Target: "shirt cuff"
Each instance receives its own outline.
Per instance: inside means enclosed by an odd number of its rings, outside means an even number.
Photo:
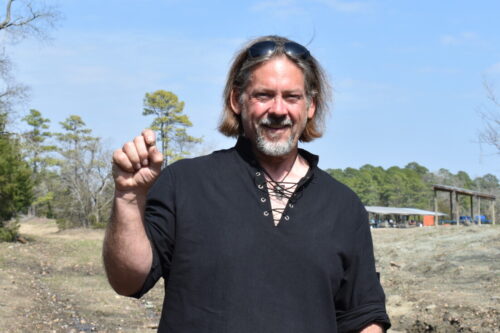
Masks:
[[[338,332],[358,332],[365,327],[371,324],[376,323],[380,324],[385,331],[391,327],[390,321],[385,309],[385,304],[381,303],[373,303],[360,306],[350,310],[337,314]]]
[[[141,297],[151,289],[162,275],[162,271],[158,254],[153,245],[151,243],[152,253],[152,264],[151,269],[142,286],[137,292],[129,296],[135,298],[139,299]]]

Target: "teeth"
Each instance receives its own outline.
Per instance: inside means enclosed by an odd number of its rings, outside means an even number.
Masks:
[[[266,125],[266,127],[274,129],[282,129],[288,127],[286,126],[281,126],[277,125],[279,126],[273,125]]]

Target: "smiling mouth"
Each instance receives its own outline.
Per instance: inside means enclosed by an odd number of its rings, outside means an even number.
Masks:
[[[262,127],[266,130],[274,132],[282,131],[286,130],[290,128],[290,126],[284,125],[286,126],[278,125],[280,126],[274,125],[262,125]]]
[[[289,132],[288,130],[291,126],[282,126],[284,125],[279,126],[265,125],[261,125],[263,133],[268,139],[273,141],[278,140],[284,139],[288,136]]]

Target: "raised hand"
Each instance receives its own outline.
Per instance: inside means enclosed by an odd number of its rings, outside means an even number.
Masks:
[[[146,193],[159,175],[163,161],[163,157],[162,153],[158,151],[155,145],[155,133],[149,129],[145,129],[140,136],[135,137],[133,141],[125,143],[123,147],[113,152],[113,176],[115,183],[115,187],[116,191],[123,192]]]

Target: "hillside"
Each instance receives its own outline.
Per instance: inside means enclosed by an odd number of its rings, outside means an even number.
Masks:
[[[22,222],[21,232],[30,240],[25,244],[0,243],[0,319],[3,331],[14,332],[32,331],[83,332],[97,331],[102,332],[130,331],[139,332],[150,332],[155,331],[161,309],[163,289],[159,284],[140,301],[115,295],[108,285],[102,268],[101,255],[102,230],[71,230],[59,232],[52,221],[36,219]],[[373,231],[378,269],[388,298],[388,308],[393,324],[393,332],[500,332],[500,227],[472,226],[468,227],[454,227],[399,229],[377,229]]]

